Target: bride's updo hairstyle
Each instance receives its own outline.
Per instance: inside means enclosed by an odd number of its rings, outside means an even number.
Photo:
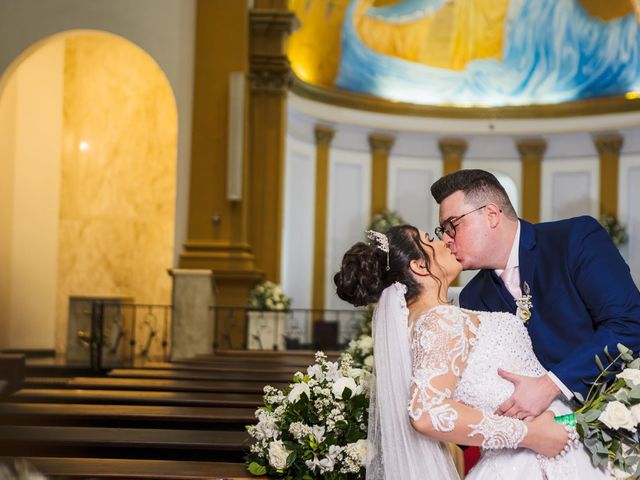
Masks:
[[[415,227],[408,224],[391,228],[386,234],[389,244],[389,267],[387,271],[387,254],[379,248],[378,243],[374,241],[368,244],[361,242],[356,243],[344,254],[340,270],[334,276],[334,282],[337,288],[337,295],[343,300],[355,306],[363,306],[377,302],[383,290],[395,282],[399,282],[407,286],[406,300],[409,305],[420,293],[420,287],[412,275],[409,265],[412,260],[424,261],[428,272],[431,273],[429,257],[424,248],[433,248],[421,240],[419,230]]]

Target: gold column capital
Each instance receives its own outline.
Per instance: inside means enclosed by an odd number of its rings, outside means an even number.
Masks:
[[[453,157],[462,159],[467,151],[468,144],[465,140],[461,139],[446,138],[438,140],[438,146],[443,157],[445,158],[449,158]]]
[[[334,137],[335,133],[335,129],[334,128],[324,125],[317,124],[314,129],[314,133],[316,145],[329,145]]]
[[[276,93],[285,93],[288,89],[291,83],[292,77],[290,64],[286,56],[277,54],[254,54],[250,56],[250,71],[249,78],[251,90]]]
[[[547,146],[547,142],[543,139],[539,139],[535,138],[533,139],[526,139],[520,140],[516,142],[516,147],[522,159],[527,159],[531,158],[536,159],[541,159],[545,153]]]
[[[593,141],[599,156],[612,155],[619,156],[621,150],[624,143],[624,137],[615,133],[610,135],[604,135],[593,137]]]
[[[294,13],[290,11],[285,10],[265,9],[255,8],[250,10],[249,15],[251,31],[259,33],[272,32],[277,32],[281,34],[289,34],[298,26],[298,20]]]
[[[287,9],[286,3],[277,4],[272,2],[257,2],[256,6],[249,11],[250,46],[249,65],[249,78],[250,88],[252,92],[268,93],[282,95],[288,90],[292,80],[290,64],[286,54],[286,38],[293,29],[296,21],[295,14]]]
[[[381,134],[376,134],[374,133],[369,135],[368,139],[371,150],[374,153],[382,153],[388,156],[395,142],[395,137],[389,135]]]

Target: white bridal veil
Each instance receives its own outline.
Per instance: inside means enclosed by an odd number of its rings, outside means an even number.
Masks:
[[[408,310],[405,299],[406,287],[397,282],[384,290],[374,311],[373,322],[374,356],[375,360],[374,379],[371,383],[371,393],[369,410],[367,480],[450,480],[459,478],[457,471],[445,445],[418,433],[410,424],[408,413],[409,392],[412,370],[408,325]]]

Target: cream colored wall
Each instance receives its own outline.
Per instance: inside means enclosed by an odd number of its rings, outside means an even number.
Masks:
[[[13,156],[10,145],[6,150],[8,154],[2,168],[7,170],[8,175],[5,180],[8,192],[6,200],[11,209],[2,223],[10,235],[4,239],[2,251],[8,268],[3,279],[3,299],[6,303],[5,318],[5,344],[14,348],[49,348],[53,346],[56,297],[58,218],[61,139],[64,42],[60,40],[50,42],[25,60],[16,71],[12,82],[15,87],[8,90],[6,101],[13,113],[13,123],[8,113],[1,136],[14,134]]]
[[[166,270],[172,266],[176,180],[177,118],[176,107],[168,81],[158,66],[145,52],[119,37],[103,34],[69,36],[66,41],[65,85],[62,172],[62,194],[59,218],[60,222],[58,278],[58,316],[56,326],[56,350],[63,351],[66,344],[68,297],[72,295],[122,296],[133,297],[136,303],[170,303],[170,278]],[[87,150],[80,150],[80,142],[86,142]]]
[[[11,224],[13,216],[13,175],[15,152],[15,136],[17,89],[17,83],[14,75],[7,83],[4,90],[4,94],[0,97],[0,160],[0,209],[0,226],[7,226]],[[11,281],[10,283],[11,229],[7,228],[0,228],[0,348],[5,348],[9,346],[9,304]]]

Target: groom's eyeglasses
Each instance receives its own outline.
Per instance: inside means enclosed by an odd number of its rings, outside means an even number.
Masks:
[[[461,219],[467,215],[482,209],[486,207],[488,204],[484,205],[457,217],[451,217],[446,220],[439,226],[435,230],[435,234],[439,240],[443,239],[445,233],[451,238],[455,238],[456,234],[456,227]]]

